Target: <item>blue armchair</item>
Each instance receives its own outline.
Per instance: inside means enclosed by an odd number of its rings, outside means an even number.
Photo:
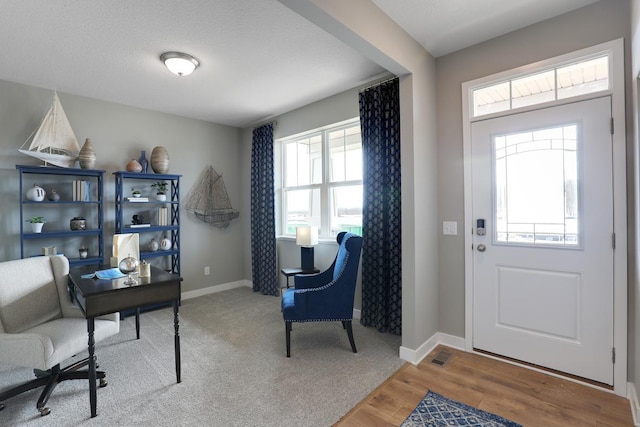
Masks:
[[[295,288],[286,290],[282,297],[281,305],[285,324],[287,357],[290,357],[290,338],[293,322],[336,321],[341,321],[347,332],[352,351],[357,353],[352,330],[353,308],[357,274],[363,238],[352,233],[342,232],[336,236],[339,247],[336,257],[332,265],[326,271],[313,275],[298,275],[294,277],[295,283]]]

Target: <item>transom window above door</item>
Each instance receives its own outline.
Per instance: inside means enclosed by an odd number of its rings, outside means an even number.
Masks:
[[[596,57],[592,57],[547,69],[493,83],[487,86],[472,89],[472,104],[473,108],[471,117],[476,117],[561,100],[608,90],[610,89],[610,56],[607,54]]]

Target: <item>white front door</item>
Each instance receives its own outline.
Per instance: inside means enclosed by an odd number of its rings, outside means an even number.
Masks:
[[[600,98],[472,123],[471,136],[474,234],[473,241],[473,347],[479,349],[608,384],[613,384],[613,226],[612,141],[610,132],[611,98]]]

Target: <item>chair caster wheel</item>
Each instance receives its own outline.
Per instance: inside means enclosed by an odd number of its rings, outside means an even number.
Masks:
[[[0,410],[4,409],[4,404],[0,403]]]
[[[99,382],[99,387],[102,388],[106,387],[108,384],[108,382],[104,379],[100,379]]]
[[[48,407],[44,407],[39,409],[41,417],[43,417],[50,414],[50,409]]]

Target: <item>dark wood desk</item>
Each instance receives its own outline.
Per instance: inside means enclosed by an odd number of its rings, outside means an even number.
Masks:
[[[135,309],[141,306],[172,301],[174,310],[174,332],[175,363],[177,383],[181,383],[180,339],[179,332],[179,303],[181,295],[181,277],[175,274],[168,273],[151,265],[151,278],[137,278],[138,285],[124,285],[126,278],[111,280],[87,279],[80,276],[99,270],[111,267],[105,266],[99,268],[88,266],[81,266],[70,269],[69,278],[69,285],[72,298],[76,301],[87,319],[89,362],[89,377],[91,417],[95,417],[97,413],[96,368],[95,343],[94,339],[95,317],[128,309]],[[139,338],[139,323],[137,318],[136,327]]]
[[[286,287],[289,288],[289,277],[294,276],[298,274],[313,274],[318,273],[321,271],[319,269],[315,268],[314,269],[309,271],[303,270],[300,268],[283,268],[282,267],[281,272],[286,278]]]

